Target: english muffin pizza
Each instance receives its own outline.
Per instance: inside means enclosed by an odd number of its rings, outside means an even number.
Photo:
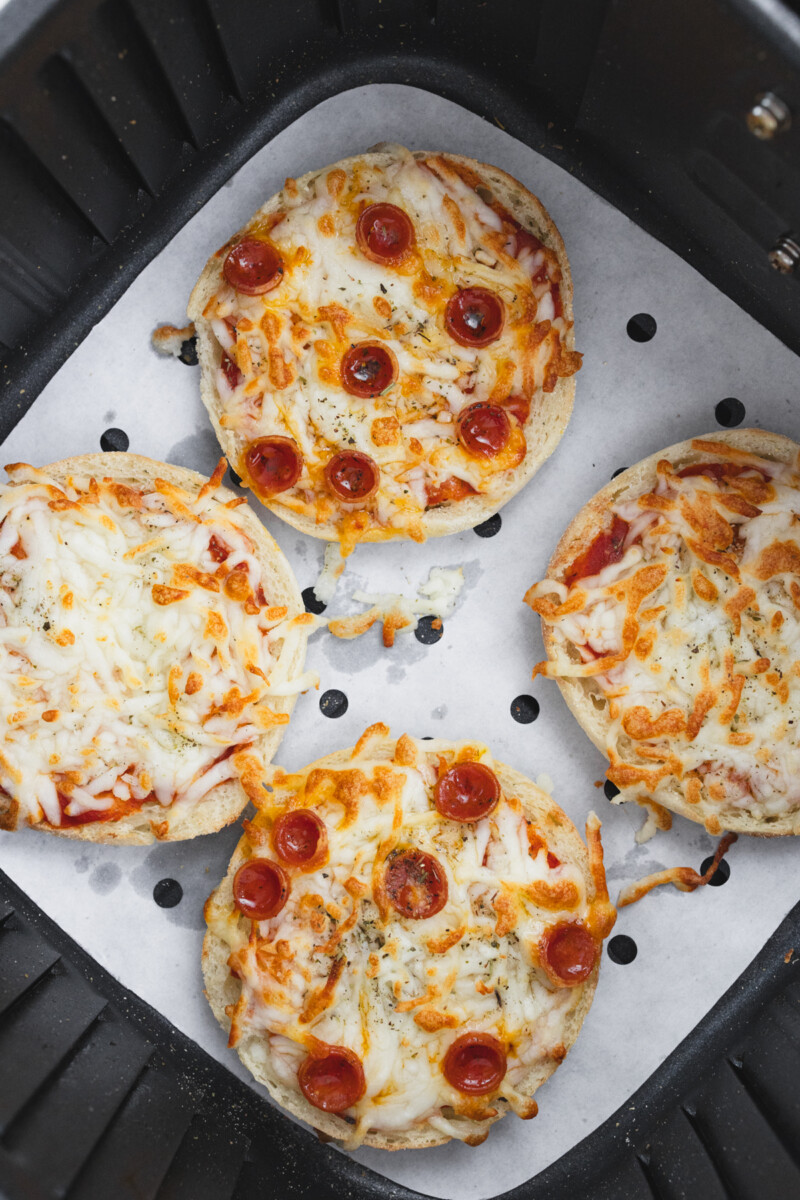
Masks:
[[[571,277],[561,236],[539,200],[504,171],[460,156],[421,152],[390,144],[292,180],[211,258],[191,296],[188,313],[197,328],[203,399],[227,457],[261,501],[299,530],[351,547],[357,542],[445,534],[481,523],[519,490],[553,451],[569,419],[580,356],[574,351]]]
[[[649,800],[706,825],[708,830],[778,835],[800,832],[800,466],[797,445],[784,437],[754,429],[711,435],[672,446],[620,474],[587,504],[565,532],[550,563],[547,579],[531,588],[525,599],[542,617],[547,658],[534,672],[556,679],[573,713],[610,762],[608,777],[620,790],[620,800]]]
[[[72,458],[38,470],[22,463],[6,468],[11,482],[0,486],[0,815],[0,828],[11,829],[24,823],[67,836],[130,843],[183,839],[221,828],[239,814],[248,800],[238,774],[273,757],[298,690],[309,685],[302,672],[309,623],[293,575],[280,550],[241,499],[220,486],[224,459],[212,479],[130,454],[110,453]]]
[[[222,882],[207,903],[203,963],[208,999],[245,1065],[283,1107],[351,1148],[362,1143],[387,1149],[433,1146],[454,1137],[477,1145],[509,1107],[525,1119],[537,1114],[533,1093],[559,1065],[576,1037],[595,990],[602,942],[616,917],[608,901],[597,817],[590,817],[588,854],[574,826],[549,796],[478,743],[390,738],[385,725],[370,727],[352,750],[339,751],[290,776],[276,770]]]

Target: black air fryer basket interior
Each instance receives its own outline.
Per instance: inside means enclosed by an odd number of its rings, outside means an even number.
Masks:
[[[774,269],[775,249],[789,268],[800,229],[800,23],[796,4],[735,0],[350,0],[11,0],[0,21],[0,438],[7,435],[63,361],[162,246],[255,150],[307,109],[341,91],[369,82],[408,83],[436,92],[485,117],[564,167],[678,253],[795,351],[800,351],[800,271]],[[0,872],[0,1193],[10,1200],[223,1200],[256,1196],[409,1200],[418,1194],[368,1171],[284,1118],[99,967]],[[731,990],[623,1108],[545,1172],[506,1195],[517,1200],[768,1200],[800,1197],[800,981],[795,974],[800,938],[799,904]],[[797,119],[770,138],[755,137],[746,119],[763,93],[773,93]]]

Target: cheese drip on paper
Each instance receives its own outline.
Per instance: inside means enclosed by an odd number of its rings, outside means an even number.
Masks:
[[[286,606],[270,606],[269,588],[256,548],[233,507],[215,498],[217,479],[194,493],[163,480],[137,487],[108,479],[73,478],[63,484],[24,464],[8,469],[13,483],[0,488],[0,788],[23,821],[59,825],[123,815],[154,799],[165,809],[196,804],[215,786],[237,775],[230,747],[242,749],[289,719],[277,700],[310,686],[312,676],[287,677],[299,642],[306,638],[308,614],[288,619]]]
[[[361,738],[350,760],[335,768],[313,767],[296,775],[273,774],[271,794],[248,833],[247,855],[274,857],[268,831],[278,814],[297,807],[311,808],[325,823],[329,849],[324,865],[309,873],[292,872],[290,898],[276,917],[251,924],[215,893],[205,908],[209,927],[230,949],[229,963],[243,989],[232,1015],[231,1043],[271,1068],[286,1088],[298,1090],[297,1071],[314,1040],[353,1050],[363,1063],[367,1094],[348,1111],[357,1123],[351,1146],[369,1130],[399,1132],[432,1129],[456,1138],[483,1140],[486,1130],[479,1117],[498,1111],[482,1097],[468,1097],[453,1088],[442,1073],[442,1059],[456,1033],[480,1029],[509,1047],[507,1074],[498,1094],[523,1116],[535,1115],[535,1102],[515,1090],[536,1066],[561,1062],[569,1042],[569,1025],[582,989],[552,986],[540,965],[538,944],[545,930],[561,920],[592,922],[594,906],[580,866],[553,856],[547,844],[566,817],[551,807],[544,828],[525,818],[520,800],[504,792],[493,814],[473,823],[450,820],[437,812],[431,797],[438,774],[454,762],[476,761],[493,768],[491,753],[482,744],[400,738],[391,761],[374,752],[389,730],[378,724]],[[439,913],[421,920],[399,915],[381,893],[382,873],[391,851],[409,847],[434,857],[446,873],[449,898]]]
[[[401,594],[391,593],[366,593],[356,589],[352,598],[359,603],[369,605],[366,611],[356,615],[330,618],[327,622],[329,631],[333,636],[344,639],[353,639],[368,631],[378,620],[383,624],[383,644],[391,648],[398,632],[413,632],[418,626],[420,617],[430,616],[440,623],[435,627],[441,629],[442,621],[453,614],[464,582],[463,568],[434,568],[430,570],[428,579],[418,586],[416,599],[411,599]]]
[[[712,811],[705,821],[711,833],[721,830],[717,814],[746,814],[766,822],[800,810],[800,474],[797,466],[771,461],[714,441],[694,440],[688,467],[658,464],[658,480],[651,493],[613,504],[610,512],[627,524],[622,556],[590,577],[573,579],[570,585],[551,578],[534,586],[526,598],[552,628],[555,641],[552,661],[535,669],[551,677],[591,679],[607,705],[609,777],[621,790],[620,800],[649,798],[669,806],[670,789],[677,785],[688,804],[705,803]]]
[[[418,626],[420,617],[430,616],[440,623],[453,614],[464,583],[463,567],[447,568],[434,567],[430,570],[428,580],[419,585],[416,600],[397,593],[367,593],[357,589],[353,594],[353,600],[369,606],[367,612],[345,617],[327,618],[328,629],[337,638],[352,639],[366,633],[378,621],[382,621],[384,645],[393,646],[396,633],[403,631],[413,632]],[[327,607],[332,599],[347,561],[338,543],[328,543],[325,548],[322,569],[313,590],[316,600]]]

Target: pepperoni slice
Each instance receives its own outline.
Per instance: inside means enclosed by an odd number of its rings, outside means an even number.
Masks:
[[[258,492],[267,495],[274,495],[289,489],[297,482],[302,470],[302,457],[294,439],[282,436],[273,436],[252,442],[245,455],[244,462],[246,472]]]
[[[440,484],[426,483],[426,507],[430,508],[449,501],[457,501],[465,498],[470,495],[477,494],[475,488],[467,482],[454,476],[450,476]]]
[[[624,553],[624,542],[629,529],[628,523],[615,514],[610,530],[597,535],[586,550],[576,558],[565,574],[565,582],[570,585],[574,580],[596,575],[606,566],[620,561]]]
[[[302,1063],[298,1072],[298,1083],[305,1098],[315,1107],[327,1112],[340,1113],[357,1103],[365,1093],[366,1083],[362,1064],[357,1055],[345,1047],[328,1047],[325,1053],[320,1055],[310,1054]]]
[[[224,562],[230,554],[230,549],[225,542],[214,534],[211,538],[209,544],[209,552],[212,559],[218,563]]]
[[[457,435],[463,447],[474,457],[489,458],[501,453],[508,443],[511,431],[510,421],[505,409],[495,405],[479,402],[468,407],[460,413],[457,422]]]
[[[597,944],[588,930],[583,924],[575,922],[564,922],[548,928],[538,944],[541,963],[552,982],[560,986],[574,986],[585,981],[591,973],[597,960]]]
[[[238,388],[242,382],[244,377],[241,371],[237,365],[227,354],[223,354],[220,365],[226,380],[232,391]]]
[[[270,919],[282,910],[288,898],[290,887],[289,879],[284,870],[278,863],[266,859],[254,858],[242,865],[235,875],[233,885],[234,902],[237,909],[245,916],[255,920]]]
[[[395,264],[403,259],[415,240],[413,224],[407,214],[400,208],[390,203],[378,203],[370,205],[361,213],[356,226],[356,237],[359,248],[366,257],[373,261],[390,265]]]
[[[415,849],[393,851],[389,856],[384,875],[384,882],[387,894],[393,906],[401,915],[415,919],[425,919],[436,914],[445,906],[448,896],[448,885],[446,876],[440,863],[432,856]]]
[[[247,295],[259,295],[273,290],[281,281],[284,270],[281,256],[271,243],[253,238],[245,238],[234,246],[229,252],[223,264],[223,275],[228,284],[235,290]]]
[[[507,1067],[506,1053],[501,1043],[491,1034],[480,1032],[472,1032],[458,1037],[447,1050],[443,1064],[443,1072],[448,1082],[459,1091],[471,1095],[485,1095],[497,1090],[505,1075]]]
[[[363,398],[372,398],[385,392],[397,379],[397,363],[391,351],[379,343],[362,343],[350,347],[343,356],[340,371],[343,385],[346,391],[355,396]]]
[[[349,503],[361,502],[371,497],[377,490],[380,477],[379,468],[372,458],[358,451],[342,451],[331,458],[325,466],[325,476],[329,489],[340,499]]]
[[[435,805],[439,813],[454,820],[469,822],[481,820],[494,810],[500,798],[501,790],[499,780],[493,771],[482,763],[474,762],[463,762],[449,769],[437,782],[434,794]]]
[[[304,867],[319,863],[324,856],[327,849],[327,833],[324,823],[316,813],[308,809],[296,809],[283,814],[276,820],[272,830],[272,842],[278,857],[291,866]]]
[[[447,304],[445,315],[445,325],[450,336],[462,346],[480,348],[488,345],[499,337],[503,328],[505,315],[503,302],[496,294],[487,289],[476,287],[457,291]]]

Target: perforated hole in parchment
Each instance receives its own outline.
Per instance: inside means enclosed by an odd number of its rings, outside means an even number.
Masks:
[[[657,329],[657,323],[654,317],[647,313],[638,313],[629,319],[626,329],[629,337],[636,342],[643,343],[650,341],[655,336]]]
[[[342,716],[346,713],[348,706],[348,700],[346,695],[340,689],[329,689],[320,697],[319,706],[322,713],[326,716],[332,718],[337,718]]]
[[[128,450],[129,446],[129,437],[127,433],[121,429],[117,428],[109,428],[101,435],[100,440],[101,449],[105,452],[124,452]]]
[[[732,428],[742,424],[746,414],[745,405],[735,397],[729,397],[720,401],[715,407],[715,416],[718,423],[726,428]]]
[[[164,908],[172,908],[178,905],[181,901],[183,897],[183,889],[181,885],[177,880],[170,878],[164,878],[155,885],[153,891],[153,898],[158,906]]]

